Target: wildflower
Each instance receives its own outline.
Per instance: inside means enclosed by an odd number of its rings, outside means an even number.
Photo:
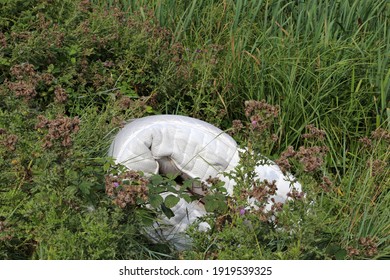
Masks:
[[[121,208],[125,208],[127,206],[138,205],[140,201],[146,202],[148,198],[148,189],[147,185],[149,181],[138,173],[133,171],[128,171],[116,177],[110,175],[106,176],[105,180],[106,190],[107,195],[113,199],[113,202]],[[121,188],[117,188],[121,185]]]
[[[312,172],[317,170],[322,166],[323,162],[323,158],[328,150],[329,149],[325,146],[315,146],[307,148],[303,147],[300,147],[299,150],[296,155],[296,158],[303,164],[305,173],[306,172]]]
[[[3,141],[3,145],[7,147],[10,151],[14,151],[16,149],[16,145],[18,140],[18,137],[15,135],[10,135]]]
[[[240,213],[241,216],[245,215],[246,211],[244,208],[241,208],[239,213]]]
[[[279,159],[275,160],[275,162],[279,167],[283,173],[285,173],[291,169],[291,167],[290,163],[288,159],[294,157],[296,154],[292,146],[289,146],[286,151],[282,152],[281,156]]]
[[[23,64],[14,65],[10,70],[11,75],[15,77],[17,80],[21,80],[31,78],[35,78],[36,76],[35,70],[33,65],[28,63],[21,63]]]
[[[362,143],[365,148],[370,148],[372,147],[372,143],[371,139],[370,139],[367,137],[363,137],[359,139],[359,142]]]
[[[54,140],[62,140],[60,144],[64,147],[69,147],[72,143],[70,135],[79,132],[79,127],[80,121],[78,117],[70,118],[62,116],[58,116],[55,120],[47,120],[44,116],[40,115],[38,117],[38,122],[35,127],[37,129],[47,128],[48,132],[44,139],[45,141],[43,145],[44,148],[48,148],[52,147]]]
[[[60,86],[57,86],[54,91],[55,95],[55,102],[58,103],[64,103],[66,102],[68,97],[65,90]]]
[[[232,130],[231,132],[233,135],[241,131],[244,126],[243,125],[241,121],[242,120],[233,120],[232,123]]]
[[[352,257],[360,255],[360,250],[356,248],[349,246],[347,249],[347,253],[349,257]]]
[[[315,127],[314,125],[310,124],[306,126],[306,130],[307,128],[309,131],[309,133],[303,134],[302,137],[306,139],[313,139],[317,140],[322,141],[325,139],[326,134],[324,130],[321,130]]]
[[[37,95],[36,88],[35,89],[36,83],[36,82],[27,81],[21,80],[23,81],[10,82],[6,82],[6,84],[11,91],[14,92],[15,96],[19,97],[23,97],[27,102]]]
[[[277,189],[276,185],[276,181],[274,180],[271,182],[265,180],[261,182],[254,182],[254,186],[252,190],[249,193],[250,197],[256,198],[255,199],[260,202],[264,202],[267,201],[268,197],[275,194]]]
[[[287,158],[280,157],[282,158],[275,160],[275,162],[279,167],[284,174],[290,170],[291,168],[291,166]]]
[[[368,160],[366,165],[367,165],[368,168],[371,168],[372,174],[373,178],[374,177],[381,174],[385,169],[386,165],[387,167],[387,162],[377,159],[375,160]]]
[[[274,202],[271,207],[271,211],[275,213],[275,212],[279,212],[283,209],[283,205],[285,205],[281,202],[275,202],[274,198],[273,200],[272,198],[272,202]]]
[[[333,184],[331,180],[327,176],[323,176],[322,180],[322,184],[321,182],[320,186],[324,191],[328,192],[332,186]]]
[[[373,237],[361,237],[359,240],[359,244],[363,247],[365,255],[371,257],[377,254],[377,238]]]
[[[259,132],[263,132],[270,128],[273,124],[279,113],[279,107],[268,104],[265,100],[260,101],[252,100],[246,100],[245,103],[245,114],[250,120],[253,129]]]
[[[132,99],[130,97],[126,96],[122,96],[118,101],[118,106],[119,104],[120,109],[125,110],[129,109],[133,104],[134,103]]]
[[[389,143],[390,141],[390,131],[382,128],[377,128],[376,130],[371,133],[372,138],[376,140],[381,140],[382,138],[385,142]]]
[[[304,192],[300,192],[295,189],[294,188],[291,192],[287,193],[287,196],[290,197],[295,200],[301,200],[303,199],[305,195]]]
[[[41,81],[45,84],[47,85],[51,85],[54,80],[55,79],[53,75],[49,73],[44,73],[39,76],[39,81]]]

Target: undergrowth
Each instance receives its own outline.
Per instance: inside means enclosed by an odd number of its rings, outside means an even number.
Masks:
[[[388,259],[390,255],[389,141],[390,41],[389,27],[390,5],[385,1],[200,1],[145,1],[113,1],[3,0],[0,4],[0,259],[146,259],[169,258],[202,259]],[[292,172],[302,185],[306,195],[292,194],[293,200],[274,209],[278,227],[260,212],[243,210],[239,190],[233,198],[226,197],[221,186],[215,188],[208,207],[213,213],[203,218],[212,226],[207,234],[198,232],[195,225],[188,231],[194,242],[191,251],[177,252],[165,244],[152,244],[143,234],[143,228],[153,222],[156,212],[144,210],[149,202],[169,216],[169,207],[161,208],[158,187],[175,184],[174,178],[158,176],[148,183],[137,177],[137,191],[129,189],[134,197],[123,208],[115,193],[109,194],[106,187],[117,182],[107,179],[114,166],[107,153],[112,137],[130,119],[147,115],[168,113],[187,115],[205,120],[229,132],[240,145],[275,160],[283,170]],[[241,192],[256,182],[247,182],[254,160],[249,153],[235,174]],[[177,201],[172,197],[164,202],[171,206]],[[145,183],[148,193],[139,189]]]

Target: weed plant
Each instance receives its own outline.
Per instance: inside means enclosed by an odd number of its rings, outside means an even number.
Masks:
[[[0,8],[0,259],[146,259],[169,258],[202,259],[390,259],[390,199],[389,148],[390,36],[389,32],[390,4],[384,0],[313,1],[263,0],[190,1],[76,0],[2,0]],[[192,250],[177,252],[166,244],[153,244],[143,236],[143,228],[155,220],[155,213],[144,209],[146,202],[170,216],[169,210],[177,201],[172,197],[163,205],[158,188],[171,188],[175,179],[157,176],[148,183],[141,177],[134,177],[122,197],[110,189],[116,181],[109,177],[116,168],[106,154],[112,138],[127,120],[149,114],[186,114],[207,121],[227,131],[242,145],[255,152],[244,155],[241,165],[231,174],[238,182],[234,198],[224,195],[223,186],[215,181],[212,193],[205,199],[212,213],[204,218],[212,227],[207,234],[197,232],[195,224],[188,233],[193,239]],[[275,160],[285,172],[292,172],[303,186],[305,195],[291,192],[292,201],[272,209],[275,220],[254,209],[244,209],[244,199],[252,186],[273,188],[268,184],[249,180],[258,153]]]

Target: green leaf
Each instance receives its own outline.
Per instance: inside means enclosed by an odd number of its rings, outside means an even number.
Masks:
[[[1,56],[0,61],[0,65],[9,66],[10,64],[9,60],[5,58],[2,58]]]
[[[190,195],[186,194],[182,194],[181,197],[188,203],[190,203],[192,200]]]
[[[165,199],[164,203],[166,207],[171,208],[177,205],[177,204],[180,200],[180,198],[172,194],[171,194],[169,195],[165,198]]]
[[[111,166],[111,163],[110,162],[106,162],[103,167],[104,172],[108,172]]]
[[[91,186],[93,185],[92,183],[87,181],[84,181],[79,184],[79,188],[82,193],[86,195],[89,195],[90,193]]]
[[[152,207],[156,208],[160,206],[163,202],[163,197],[162,199],[161,195],[155,194],[157,195],[150,195],[149,198],[149,202]]]
[[[223,195],[219,194],[214,194],[210,195],[207,195],[204,199],[205,204],[205,208],[207,212],[216,212],[214,211],[221,212],[226,212],[227,210],[227,205],[225,201],[225,197]]]
[[[150,182],[154,185],[156,186],[162,183],[163,181],[163,177],[161,175],[157,174],[153,175],[150,179]]]
[[[177,193],[177,191],[175,187],[171,186],[167,186],[166,190],[167,188],[167,191],[174,193]]]
[[[173,212],[170,208],[166,207],[164,203],[162,205],[161,203],[161,208],[163,212],[169,219],[175,216]]]

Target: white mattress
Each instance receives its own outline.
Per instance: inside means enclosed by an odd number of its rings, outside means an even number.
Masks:
[[[217,177],[225,182],[225,187],[231,196],[233,192],[235,181],[228,178],[221,173],[231,171],[239,164],[239,149],[234,139],[218,128],[210,124],[200,120],[184,116],[172,115],[155,115],[133,120],[128,124],[117,134],[112,143],[109,152],[117,164],[122,164],[131,170],[142,171],[146,174],[165,174],[172,173],[180,175],[185,178],[198,178],[203,181],[211,177]],[[172,209],[175,215],[172,219],[162,216],[160,222],[155,224],[153,229],[147,229],[151,238],[157,241],[170,241],[178,248],[182,248],[191,243],[185,235],[188,225],[194,222],[197,218],[206,214],[203,204],[196,202],[188,203],[183,199]],[[302,186],[298,183],[290,183],[295,179],[290,175],[284,175],[275,163],[269,160],[266,164],[258,164],[255,168],[257,179],[271,181],[275,180],[278,188],[274,198],[276,202],[284,202],[287,198],[287,194],[293,187],[299,191]],[[201,188],[194,187],[193,192],[200,194],[204,193]],[[207,225],[201,224],[201,230],[207,229]],[[266,207],[271,208],[271,201]]]

